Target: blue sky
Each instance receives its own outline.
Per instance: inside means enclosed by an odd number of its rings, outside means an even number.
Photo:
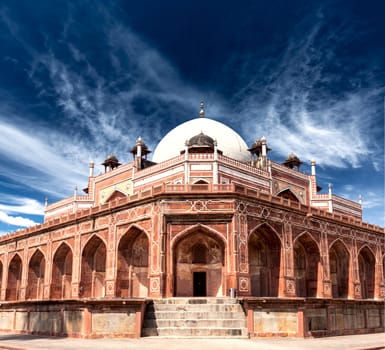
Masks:
[[[362,194],[365,221],[384,226],[384,105],[385,57],[383,8],[381,1],[240,1],[85,1],[28,1],[7,0],[0,3],[0,234],[41,222],[45,196],[52,202],[70,196],[75,185],[82,189],[86,186],[89,160],[95,160],[97,172],[102,171],[101,162],[112,152],[123,162],[131,161],[130,149],[140,135],[152,150],[170,129],[183,122],[198,116],[200,100],[205,100],[207,116],[225,123],[241,134],[248,144],[263,136],[267,138],[273,160],[281,162],[293,151],[304,162],[303,171],[309,171],[309,160],[316,159],[319,184],[326,190],[328,183],[332,183],[335,194],[355,200]]]

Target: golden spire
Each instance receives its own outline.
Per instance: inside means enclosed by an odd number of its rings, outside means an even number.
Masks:
[[[200,117],[201,117],[203,118],[205,114],[204,107],[204,103],[205,102],[201,101],[200,106]]]

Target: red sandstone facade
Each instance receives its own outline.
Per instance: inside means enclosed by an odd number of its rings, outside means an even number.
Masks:
[[[95,176],[92,163],[85,197],[78,195],[46,206],[45,223],[0,238],[1,302],[8,312],[11,305],[28,309],[29,301],[44,301],[52,306],[53,300],[73,303],[96,299],[109,305],[118,299],[136,305],[132,298],[191,297],[195,296],[226,297],[230,288],[235,288],[247,309],[250,334],[260,335],[277,334],[281,332],[260,330],[256,321],[256,313],[263,303],[273,310],[292,309],[296,314],[296,330],[280,333],[304,336],[317,322],[321,315],[325,320],[320,327],[327,334],[339,334],[357,331],[380,331],[384,324],[382,310],[385,293],[385,229],[362,222],[361,205],[328,193],[319,195],[314,161],[310,175],[299,172],[299,159],[291,156],[283,166],[268,159],[266,140],[262,138],[249,149],[254,157],[250,162],[242,162],[225,155],[208,139],[201,144],[186,146],[178,156],[157,164],[146,161],[147,148],[140,139],[133,150],[134,161],[123,165],[110,158],[105,161],[106,172]],[[332,313],[355,302],[366,313],[361,324],[345,332],[337,327],[331,332]],[[89,309],[81,318],[76,331],[43,331],[39,333],[85,336],[98,335],[90,331]],[[140,335],[140,314],[144,308],[138,308],[133,318],[132,335]],[[1,329],[9,329],[10,317],[8,313]],[[61,324],[70,322],[62,315]],[[28,327],[17,331],[34,332]],[[311,327],[305,317],[314,320]],[[316,311],[306,312],[310,305]],[[118,329],[117,334],[129,335]],[[82,311],[86,306],[76,304]]]

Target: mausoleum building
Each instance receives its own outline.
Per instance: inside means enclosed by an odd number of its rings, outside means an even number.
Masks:
[[[96,174],[94,163],[90,162],[88,182],[83,195],[76,188],[72,197],[46,205],[44,223],[0,237],[0,329],[21,332],[89,337],[96,336],[140,336],[146,326],[146,310],[156,305],[178,304],[223,303],[238,304],[243,313],[247,331],[233,334],[252,336],[284,335],[299,336],[348,334],[382,331],[384,326],[385,268],[385,245],[384,228],[362,222],[362,204],[341,197],[333,193],[331,184],[323,191],[317,180],[316,161],[311,161],[309,173],[301,172],[302,161],[293,152],[281,164],[270,159],[268,141],[262,136],[248,146],[239,134],[222,123],[205,117],[202,104],[199,118],[189,120],[170,131],[156,147],[150,160],[151,151],[140,137],[130,149],[134,160],[121,164],[115,155],[108,156],[102,165],[102,173]],[[149,322],[148,328],[156,328],[156,322]]]

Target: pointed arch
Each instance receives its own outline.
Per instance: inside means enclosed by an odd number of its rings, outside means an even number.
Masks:
[[[344,242],[340,239],[336,239],[330,246],[329,251],[329,260],[330,276],[332,287],[332,294],[333,298],[348,298],[349,286],[349,276],[350,254]]]
[[[223,271],[225,255],[225,248],[226,244],[225,239],[219,232],[205,225],[200,224],[196,224],[178,233],[174,238],[171,245],[172,249],[172,267],[174,278],[174,296],[223,296],[225,292],[223,275]]]
[[[358,254],[358,258],[359,276],[361,288],[361,297],[364,299],[374,299],[375,271],[375,256],[370,248],[365,244],[360,250]]]
[[[149,255],[149,241],[147,233],[136,225],[132,225],[128,230],[121,238],[118,245],[117,264],[117,296],[124,297],[146,297],[148,294],[148,277]]]
[[[320,280],[321,268],[321,263],[319,247],[317,243],[314,239],[307,231],[297,236],[293,243],[294,272],[296,283],[296,295],[302,297],[316,297],[317,295],[318,281]]]
[[[150,239],[150,235],[148,231],[146,230],[141,226],[135,223],[134,224],[130,224],[126,230],[126,231],[119,239],[119,244],[123,237],[127,235],[127,233],[132,232],[138,232],[136,233],[143,232],[147,237],[147,239]],[[135,237],[135,234],[134,235]]]
[[[359,249],[358,254],[359,255],[364,249],[364,251],[367,250],[369,254],[371,254],[373,258],[374,258],[376,254],[375,253],[371,247],[366,244],[365,244]]]
[[[21,285],[22,269],[22,260],[17,252],[13,257],[9,264],[8,269],[8,276],[6,294],[6,301],[12,301],[19,300],[20,296]]]
[[[279,284],[281,257],[281,240],[273,228],[267,224],[262,224],[251,231],[248,240],[248,256],[249,270],[251,282],[251,292],[252,296],[268,296],[277,297],[279,293]]]
[[[80,295],[83,297],[103,297],[105,292],[106,255],[106,245],[102,239],[96,235],[92,235],[84,247],[82,254],[81,272]]]
[[[346,251],[348,252],[348,253],[350,257],[350,250],[349,248],[344,241],[339,238],[337,238],[329,244],[329,249],[336,243],[341,244]]]
[[[250,241],[250,236],[254,233],[258,231],[259,231],[267,235],[273,234],[274,236],[273,240],[274,239],[276,239],[282,244],[281,238],[279,234],[277,232],[270,224],[266,223],[262,223],[253,228],[250,232],[248,238]]]
[[[56,250],[53,257],[52,270],[51,295],[51,299],[67,299],[71,298],[72,269],[73,263],[73,255],[72,250],[70,246],[63,241]]]
[[[221,233],[214,229],[206,225],[199,223],[194,225],[193,225],[181,231],[177,234],[175,236],[172,240],[171,243],[171,247],[173,248],[177,245],[179,241],[185,238],[189,235],[198,231],[201,231],[215,239],[221,241],[221,244],[226,245],[226,239]]]
[[[292,201],[300,202],[300,200],[294,192],[288,187],[284,189],[283,189],[276,193],[276,196],[291,200]]]
[[[88,238],[84,244],[82,248],[82,255],[84,251],[87,246],[89,245],[90,241],[92,241],[96,239],[100,240],[106,247],[107,245],[107,244],[103,237],[101,237],[101,236],[97,234],[94,234],[89,237]]]
[[[193,185],[208,185],[209,183],[207,180],[203,179],[199,179],[195,181],[194,180]]]
[[[28,266],[28,274],[27,291],[26,295],[27,299],[43,299],[44,284],[45,266],[45,259],[44,255],[40,249],[37,249],[31,257]]]
[[[45,255],[43,251],[39,248],[36,248],[36,249],[30,257],[29,260],[29,265],[31,264],[31,260],[36,259],[37,255],[38,256],[44,259],[45,261]]]
[[[320,246],[318,242],[316,240],[308,231],[305,231],[296,236],[293,242],[294,245],[296,242],[296,241],[305,239],[307,241],[312,243],[310,244],[314,244],[316,245],[318,250],[320,251]]]
[[[105,203],[115,200],[119,198],[122,198],[127,197],[127,194],[119,190],[114,190],[110,195],[104,202]]]

